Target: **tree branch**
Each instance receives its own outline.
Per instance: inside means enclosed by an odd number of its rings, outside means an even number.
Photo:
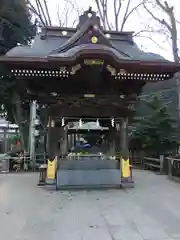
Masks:
[[[168,5],[167,2],[165,4],[166,6],[163,5],[160,0],[155,0],[157,5],[165,12],[167,12]]]
[[[42,16],[36,9],[29,0],[27,2],[27,3],[29,7],[29,10],[37,16],[40,20],[42,24],[42,25],[46,25]]]
[[[103,28],[105,28],[105,23],[103,21],[103,10],[101,9],[102,5],[101,7],[99,0],[95,0],[96,6],[97,6],[100,17],[101,20],[103,25]]]
[[[163,34],[164,36],[165,32],[160,31],[162,30],[157,30],[149,29],[151,30],[146,29],[142,29],[144,30],[141,30],[133,34],[133,37],[140,36],[141,33],[154,33]]]
[[[122,31],[124,27],[126,21],[126,17],[127,17],[130,5],[131,1],[132,0],[128,0],[127,7],[126,5],[126,9],[122,22],[120,31],[121,30]]]
[[[177,28],[176,21],[174,13],[174,8],[169,6],[169,5],[166,0],[164,3],[164,6],[160,0],[155,0],[156,3],[159,8],[165,13],[166,13],[170,21],[170,24],[168,23],[163,19],[162,20],[157,17],[147,8],[145,4],[144,3],[144,7],[148,13],[149,13],[151,17],[165,27],[169,32],[171,37],[172,49],[174,60],[175,62],[179,62],[180,61],[178,45],[177,40],[178,39]]]
[[[162,20],[155,16],[147,7],[143,1],[143,5],[145,9],[153,19],[162,25],[164,25],[171,33],[171,28],[169,24],[163,19]]]
[[[76,10],[76,11],[78,15],[78,18],[81,14],[81,11],[78,7],[76,1],[72,2],[71,0],[65,0],[65,2],[66,2],[72,6],[72,9]]]
[[[47,18],[49,22],[49,25],[52,26],[52,24],[49,11],[46,0],[43,0],[46,12]]]
[[[119,30],[119,26],[118,21],[119,16],[122,5],[122,1],[120,0],[118,0],[119,4],[119,6],[117,6],[117,0],[114,0],[114,9],[115,23],[115,28],[117,32]],[[132,0],[128,0],[130,1]]]
[[[42,22],[46,23],[43,25],[48,25],[48,22],[45,14],[41,4],[39,0],[36,0],[37,12],[38,10],[39,15],[41,15],[41,17],[45,20]]]
[[[135,11],[141,6],[145,3],[143,2],[147,0],[144,0],[136,6],[134,7],[129,11],[130,4],[131,0],[129,0],[126,8],[125,15],[124,15],[121,27],[121,31],[123,31],[125,24],[130,16],[131,15],[132,15],[134,11]]]
[[[146,38],[152,41],[156,46],[164,51],[165,49],[154,40],[153,39],[152,37],[148,36],[137,35],[136,37]]]

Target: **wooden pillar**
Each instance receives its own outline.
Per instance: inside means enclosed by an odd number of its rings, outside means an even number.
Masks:
[[[60,143],[61,147],[60,145],[61,156],[65,156],[67,154],[68,148],[68,130],[67,126],[64,127],[63,128],[62,126],[60,135],[61,139]]]
[[[122,186],[124,184],[125,187],[127,183],[131,184],[128,186],[133,186],[132,183],[133,183],[132,178],[132,176],[130,164],[129,152],[128,143],[128,119],[126,118],[122,118],[120,121],[120,133],[120,159],[121,177]]]
[[[113,128],[111,130],[110,136],[111,134],[110,138],[111,138],[110,148],[111,156],[114,157],[115,157],[116,153],[116,140],[115,142],[116,138],[116,130],[117,129]]]
[[[116,121],[115,136],[115,146],[116,158],[117,160],[120,156],[120,149],[121,151],[120,146],[120,122],[118,121]]]
[[[69,135],[69,150],[71,150],[73,146],[73,139],[74,141],[73,136],[71,132]]]
[[[49,160],[53,160],[55,158],[56,150],[56,133],[55,122],[52,116],[49,117],[48,130],[48,152]]]
[[[68,150],[68,126],[65,126],[64,131],[64,150],[65,156],[67,154]]]
[[[112,142],[112,155],[114,158],[116,154],[115,145],[115,137]]]
[[[67,136],[68,142],[67,147],[67,151],[68,149],[68,152],[71,147],[71,136],[68,132]]]
[[[120,121],[120,147],[121,155],[123,158],[127,158],[129,157],[128,144],[128,134],[127,129],[128,131],[127,127],[128,129],[128,122],[127,118],[122,118]]]
[[[74,147],[76,144],[76,134],[73,134],[74,138]]]
[[[80,134],[79,133],[77,134],[76,135],[77,140],[79,143],[80,139]]]
[[[3,146],[4,150],[3,148],[5,154],[6,152],[7,154],[8,149],[8,145],[7,132],[7,128],[2,129],[4,130],[3,142]]]

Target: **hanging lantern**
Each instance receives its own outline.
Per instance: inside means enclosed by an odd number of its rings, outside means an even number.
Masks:
[[[113,128],[115,126],[114,122],[114,119],[115,118],[111,119],[111,124]]]
[[[83,127],[82,126],[82,119],[80,119],[79,122],[79,128]]]
[[[65,122],[63,117],[62,120],[61,126],[63,126],[61,127],[65,126]]]

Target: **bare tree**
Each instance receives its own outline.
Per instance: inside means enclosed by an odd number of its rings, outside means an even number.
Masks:
[[[49,26],[51,26],[52,25],[51,20],[50,14],[49,11],[46,0],[35,0],[34,3],[34,4],[30,1],[32,0],[27,0],[27,3],[29,7],[29,9],[31,12],[37,19],[40,24],[41,25],[46,26],[44,25]]]
[[[167,41],[169,41],[171,46],[174,62],[180,62],[180,53],[178,47],[179,38],[178,37],[178,28],[180,23],[176,19],[174,7],[169,5],[168,1],[158,0],[151,0],[153,1],[144,2],[143,6],[146,11],[152,18],[155,22],[159,24],[160,28],[163,29],[164,33],[167,37]],[[175,83],[176,86],[178,98],[178,108],[177,108],[179,119],[180,117],[180,73],[177,73],[174,78],[174,81],[172,81],[173,86],[172,84],[171,88],[173,88]],[[157,10],[161,10],[159,11],[163,14],[157,14]],[[159,17],[159,16],[163,16],[164,17]]]
[[[31,12],[37,19],[37,20],[41,26],[52,26],[52,15],[51,15],[48,7],[47,0],[35,0],[32,2],[31,0],[27,0],[27,3]],[[60,2],[59,5],[58,9],[56,13],[57,19],[57,21],[60,27],[67,27],[68,23],[68,17],[74,10],[77,14],[78,17],[81,14],[82,10],[77,3],[76,0],[64,0]],[[72,28],[74,24],[75,24],[76,20],[71,24]],[[62,9],[62,7],[64,3],[64,7]]]
[[[145,2],[143,4],[144,8],[147,12],[156,22],[160,24],[161,28],[162,26],[164,30],[164,34],[166,34],[171,41],[172,51],[173,57],[175,62],[179,62],[180,60],[180,56],[178,46],[178,34],[177,27],[178,21],[177,23],[174,11],[174,7],[169,5],[170,4],[166,1],[156,0],[153,1]],[[153,11],[154,7],[157,8],[159,8],[161,11],[165,16],[165,18],[158,17],[158,16],[159,15],[154,13],[158,11]],[[152,5],[153,3],[153,7],[152,9]]]
[[[83,10],[84,9],[81,9],[75,0],[74,1],[68,0],[64,0],[65,5],[63,11],[60,11],[60,8],[62,8],[59,4],[59,7],[57,13],[57,15],[59,26],[63,27],[67,27],[69,24],[68,19],[69,19],[68,17],[71,13],[75,11],[75,12],[77,16],[77,18],[71,23],[71,27],[75,27],[74,26],[77,21],[77,19],[81,14]]]
[[[173,7],[169,5],[167,1],[159,0],[137,0],[136,3],[132,0],[94,0],[95,2],[104,28],[110,30],[122,31],[126,29],[126,26],[130,23],[130,19],[135,19],[139,15],[139,19],[143,18],[144,22],[141,30],[135,30],[134,37],[146,38],[146,39],[151,41],[156,46],[164,51],[165,49],[162,44],[159,44],[155,36],[159,35],[163,38],[166,43],[171,42],[173,55],[175,61],[179,61],[178,38],[177,28],[177,24],[180,24],[176,19]],[[150,19],[152,19],[155,21],[149,21],[146,19],[148,15],[144,17],[144,13],[144,12],[149,14]],[[158,15],[158,10],[165,15],[165,19],[160,17],[162,14]],[[158,23],[158,27],[154,26]],[[138,14],[143,12],[143,14]]]
[[[122,31],[125,27],[126,24],[130,17],[131,16],[144,4],[143,0],[141,1],[136,1],[136,5],[133,5],[134,1],[132,0],[126,0],[128,1],[120,0],[112,0],[109,2],[107,1],[109,0],[94,0],[95,2],[100,16],[104,29],[108,29],[109,30],[115,29],[117,31]],[[110,11],[106,11],[108,10],[110,5],[113,5],[113,15],[114,20],[113,22],[111,21],[112,17],[111,15],[110,17]]]

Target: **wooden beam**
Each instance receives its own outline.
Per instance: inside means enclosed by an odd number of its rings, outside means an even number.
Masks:
[[[127,106],[136,102],[138,98],[136,94],[126,95],[100,95],[95,95],[95,97],[89,98],[87,98],[82,95],[73,95],[69,96],[67,95],[51,96],[54,94],[47,94],[40,92],[39,91],[38,95],[31,93],[28,94],[30,99],[36,99],[42,103],[46,103],[53,104],[59,106],[64,105],[68,105],[68,107],[78,107],[82,105],[90,106],[92,105],[103,106],[107,105],[114,106]]]
[[[118,68],[122,68],[133,72],[160,73],[166,73],[164,72],[174,73],[180,71],[180,64],[172,62],[166,61],[153,61],[131,60],[124,60],[120,59],[112,52],[107,51],[100,49],[100,52],[96,49],[86,49],[88,50],[81,51],[76,54],[72,56],[66,57],[52,57],[16,57],[0,56],[0,63],[10,68],[28,68],[32,67],[34,69],[40,68],[41,69],[54,69],[54,68],[66,65],[77,64],[77,60],[81,55],[81,58],[94,58],[98,58],[102,59],[107,60],[114,64],[114,66]]]
[[[105,107],[89,106],[83,106],[75,108],[71,108],[67,106],[62,105],[62,106],[51,107],[51,109],[53,116],[60,117],[75,117],[79,118],[84,117],[95,117],[93,118],[103,117],[107,118],[112,117],[121,117],[125,116],[130,115],[133,113],[133,109],[129,109],[121,107],[103,106]]]
[[[66,93],[67,95],[74,94],[79,95],[85,93],[93,93],[97,95],[100,94],[106,95],[121,94],[130,94],[137,93],[138,95],[145,82],[146,81],[138,80],[127,80],[115,79],[111,76],[107,76],[107,79],[100,80],[100,76],[98,79],[98,76],[94,77],[88,72],[83,75],[79,73],[76,77],[71,75],[68,79],[44,78],[37,78],[31,79],[33,78],[18,78],[17,81],[26,84],[26,88],[28,89],[36,95],[39,95],[41,92],[47,95],[52,92],[56,92],[62,95],[62,94]],[[89,78],[83,79],[84,75],[90,75]]]

